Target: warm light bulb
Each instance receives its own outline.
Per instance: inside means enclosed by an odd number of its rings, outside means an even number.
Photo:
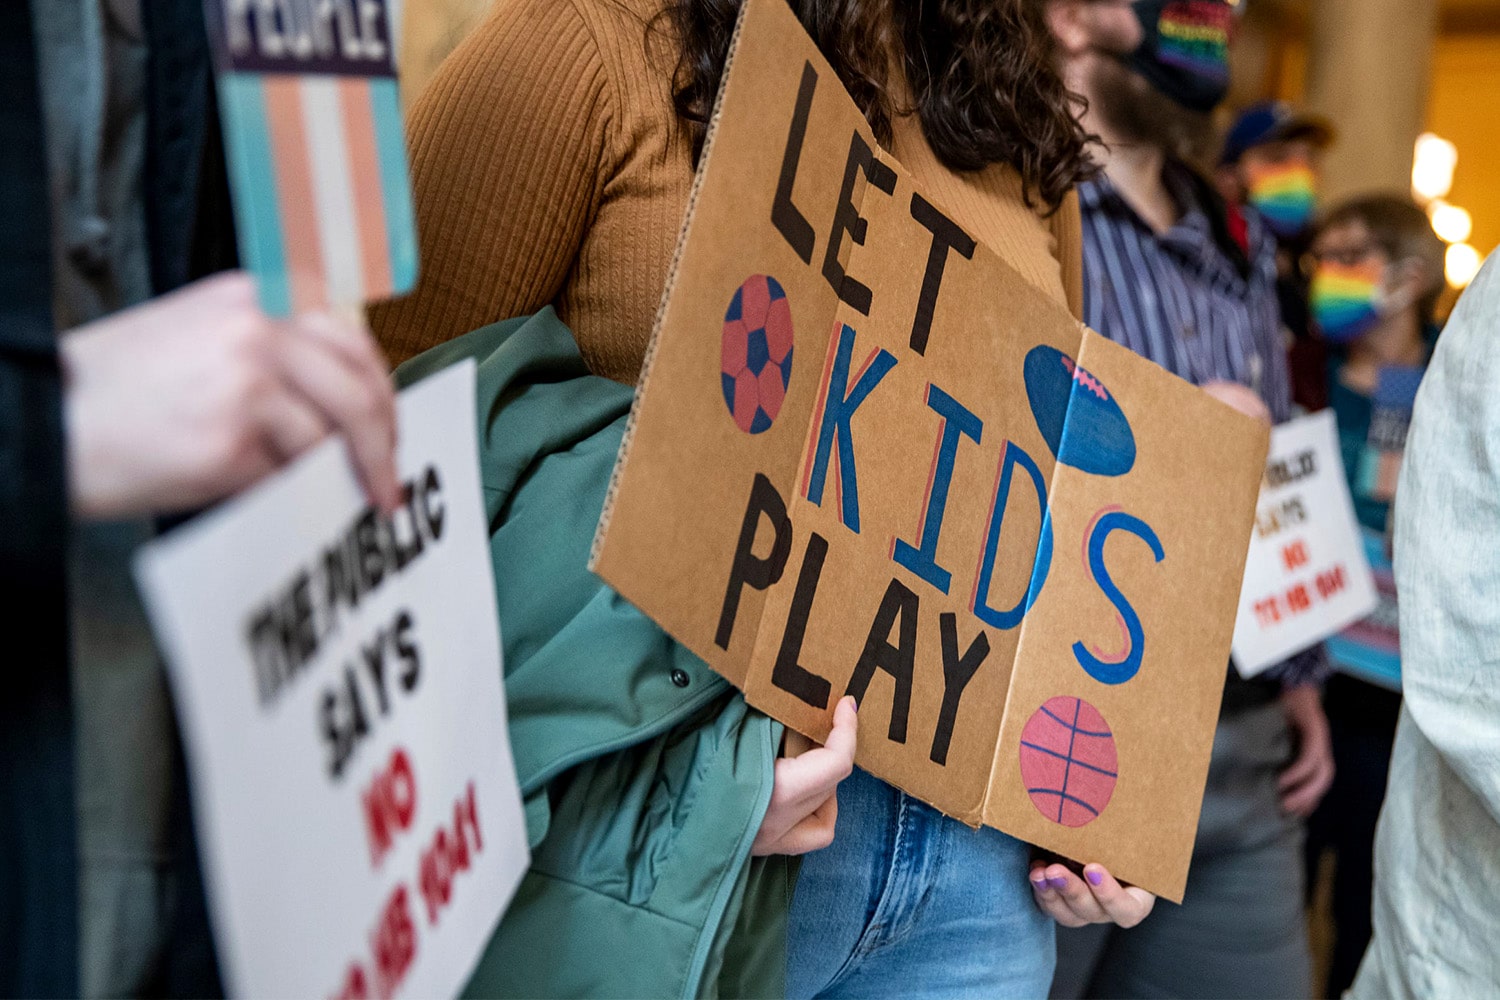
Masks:
[[[1462,208],[1438,199],[1433,201],[1428,207],[1430,222],[1435,233],[1447,243],[1457,244],[1466,242],[1472,233],[1473,224],[1471,214]]]
[[[1474,247],[1466,243],[1455,243],[1447,249],[1445,261],[1445,273],[1448,283],[1455,288],[1463,288],[1471,282],[1480,269],[1482,262],[1481,256]]]
[[[1454,144],[1431,133],[1424,133],[1416,140],[1412,171],[1412,191],[1419,201],[1425,202],[1446,197],[1451,190],[1458,154]]]

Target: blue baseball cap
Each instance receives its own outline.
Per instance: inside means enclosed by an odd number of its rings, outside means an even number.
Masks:
[[[1335,137],[1335,130],[1328,120],[1319,116],[1296,111],[1290,104],[1280,101],[1266,101],[1250,106],[1237,117],[1226,136],[1220,160],[1221,166],[1237,162],[1247,150],[1269,142],[1301,138],[1309,140],[1316,147],[1321,149],[1329,145]]]

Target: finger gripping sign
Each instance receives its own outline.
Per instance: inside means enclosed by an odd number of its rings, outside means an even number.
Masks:
[[[495,600],[477,466],[473,362],[464,362],[411,387],[398,400],[403,504],[388,518],[366,505],[341,443],[331,440],[274,478],[146,547],[136,570],[166,661],[185,738],[215,934],[227,984],[236,996],[452,997],[462,988],[528,862],[526,834],[507,732]]]
[[[219,107],[241,259],[256,278],[262,308],[272,316],[356,305],[409,291],[417,276],[417,249],[395,68],[389,0],[204,0],[206,24],[214,56]]]
[[[1268,436],[1262,427],[1080,324],[980,244],[883,149],[791,11],[777,0],[748,0],[741,17],[631,422],[595,543],[593,566],[602,577],[745,692],[750,703],[814,738],[826,738],[837,698],[850,693],[861,702],[859,764],[970,825],[990,825],[1075,860],[1104,862],[1120,879],[1181,899],[1229,652],[1236,598]]]

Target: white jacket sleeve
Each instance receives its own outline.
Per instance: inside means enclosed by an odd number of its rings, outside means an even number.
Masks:
[[[1396,502],[1395,560],[1401,619],[1403,686],[1407,709],[1424,737],[1496,821],[1500,823],[1500,260],[1493,256],[1461,299],[1441,337],[1416,401]]]

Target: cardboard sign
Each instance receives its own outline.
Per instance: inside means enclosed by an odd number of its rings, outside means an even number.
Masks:
[[[1267,440],[1265,429],[1079,323],[974,240],[883,151],[835,75],[784,2],[749,0],[741,21],[593,559],[597,573],[745,692],[749,702],[814,738],[826,738],[836,698],[849,691],[861,699],[859,765],[971,825],[987,824],[1071,858],[1105,863],[1121,878],[1181,899],[1226,669],[1239,575]]]
[[[1275,428],[1246,565],[1233,646],[1235,667],[1249,678],[1334,634],[1376,609],[1377,595],[1340,456],[1335,414],[1325,410]]]
[[[139,558],[137,574],[167,662],[185,737],[214,926],[227,983],[238,996],[449,997],[461,990],[528,863],[526,834],[507,732],[493,582],[477,467],[473,363],[467,362],[431,377],[401,395],[399,465],[408,500],[391,520],[366,505],[340,442],[327,443],[269,481],[149,546]]]
[[[387,0],[289,0],[272,4],[254,0],[205,0],[206,21],[214,53],[219,101],[241,258],[257,280],[263,310],[274,316],[353,305],[409,291],[417,277],[417,250]]]

